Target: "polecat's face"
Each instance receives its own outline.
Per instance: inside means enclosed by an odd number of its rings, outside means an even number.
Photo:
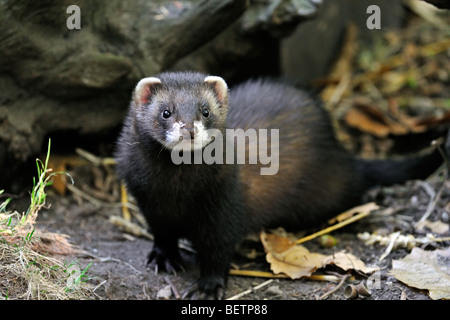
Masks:
[[[162,74],[157,78],[144,78],[137,85],[133,97],[136,110],[136,119],[139,123],[139,127],[149,134],[167,149],[197,150],[203,148],[214,140],[213,129],[223,130],[228,109],[227,100],[228,88],[223,78],[208,76],[202,76],[198,74],[188,74],[189,76],[168,73]]]

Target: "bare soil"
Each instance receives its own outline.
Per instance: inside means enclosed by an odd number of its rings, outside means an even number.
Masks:
[[[121,216],[121,208],[95,204],[72,194],[62,196],[50,193],[49,200],[51,207],[41,212],[37,220],[37,227],[50,231],[69,235],[71,243],[86,253],[72,257],[63,257],[68,260],[77,259],[83,268],[92,262],[87,274],[98,298],[109,300],[150,300],[157,299],[158,292],[169,285],[181,294],[195,281],[198,270],[194,262],[194,254],[186,251],[182,253],[189,262],[186,272],[175,275],[163,273],[157,274],[146,267],[146,258],[152,247],[152,241],[142,237],[137,237],[129,234],[109,221],[111,215]],[[412,224],[422,216],[432,200],[424,187],[424,182],[410,181],[403,185],[373,190],[366,196],[367,200],[375,200],[380,206],[380,211],[390,210],[395,212],[381,221],[376,221],[370,217],[337,231],[333,235],[337,240],[337,245],[330,248],[322,248],[316,239],[303,244],[311,251],[327,254],[344,250],[362,259],[367,265],[378,266],[380,270],[379,284],[372,291],[371,296],[357,298],[372,300],[430,299],[426,291],[409,287],[389,275],[393,259],[400,259],[408,254],[408,249],[397,249],[379,263],[379,258],[387,248],[379,245],[368,246],[356,237],[358,233],[366,231],[376,231],[411,233],[418,237],[425,235],[414,233]],[[336,287],[337,283],[307,280],[274,279],[271,283],[242,297],[247,300],[268,299],[299,300],[315,300]],[[256,249],[256,258],[250,259],[237,253],[232,265],[243,269],[271,271],[265,260],[265,255],[261,244],[246,240],[239,252]],[[450,181],[436,178],[429,184],[436,192],[446,184],[429,220],[449,223]],[[268,280],[263,278],[230,276],[226,293],[228,298],[261,284]],[[346,299],[343,293],[344,285],[325,299],[334,300]],[[323,274],[346,275],[343,270],[328,268],[317,273]],[[352,272],[357,281],[365,281],[367,276]],[[447,247],[449,243],[441,243],[440,247]],[[168,299],[176,299],[175,295],[171,294]],[[436,248],[428,245],[427,250]],[[318,228],[305,233],[321,230]]]

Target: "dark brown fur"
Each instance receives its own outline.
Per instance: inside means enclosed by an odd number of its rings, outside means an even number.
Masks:
[[[241,170],[241,174],[247,211],[251,220],[251,228],[256,230],[266,227],[289,226],[293,228],[304,228],[315,224],[357,203],[362,176],[360,172],[354,170],[353,159],[336,141],[328,115],[312,98],[305,93],[290,86],[265,80],[258,80],[243,84],[231,91],[228,126],[232,128],[274,128],[280,130],[280,165],[278,173],[274,175],[259,175],[259,165],[244,165]]]
[[[205,75],[194,73],[169,73],[158,76],[162,83],[153,83],[139,91],[138,97],[134,98],[119,141],[116,155],[119,176],[125,181],[129,191],[136,199],[155,237],[154,247],[149,257],[149,262],[169,271],[178,270],[182,264],[176,241],[182,237],[190,239],[198,253],[200,269],[199,291],[209,297],[221,298],[226,284],[226,277],[233,252],[245,233],[265,228],[282,226],[299,229],[320,223],[358,203],[360,197],[366,188],[378,179],[394,182],[399,182],[409,177],[422,161],[409,165],[392,163],[384,167],[386,172],[378,170],[380,163],[359,161],[352,158],[337,142],[327,113],[319,104],[302,91],[290,86],[269,81],[249,81],[232,90],[229,97],[229,109],[225,92],[220,82],[204,83]],[[171,123],[182,120],[191,129],[192,122],[200,119],[206,128],[273,129],[279,129],[280,149],[279,170],[276,175],[260,175],[261,165],[222,165],[218,164],[176,165],[171,161],[169,150],[162,146],[161,140]],[[424,176],[433,170],[442,160],[433,154],[426,162],[427,169],[414,177]],[[202,118],[200,106],[209,106],[211,117]],[[164,109],[170,109],[173,115],[168,119],[160,118]]]

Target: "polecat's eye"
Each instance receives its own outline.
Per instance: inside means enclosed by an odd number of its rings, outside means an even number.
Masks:
[[[205,118],[208,118],[210,114],[208,110],[209,109],[204,108],[206,109],[203,109],[202,114]]]
[[[168,118],[171,116],[171,112],[167,110],[164,110],[162,114],[163,118],[167,119]]]

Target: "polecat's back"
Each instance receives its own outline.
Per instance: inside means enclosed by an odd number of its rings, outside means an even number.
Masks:
[[[356,202],[359,196],[355,189],[360,180],[359,174],[354,168],[352,159],[337,142],[327,113],[319,104],[304,92],[293,87],[266,80],[258,80],[245,83],[231,90],[229,101],[228,128],[261,129],[279,129],[279,168],[276,175],[260,175],[260,168],[265,165],[252,165],[247,162],[242,167],[241,175],[247,207],[250,212],[252,225],[256,230],[263,226],[276,227],[281,225],[294,228],[299,226],[303,228],[347,209]]]

